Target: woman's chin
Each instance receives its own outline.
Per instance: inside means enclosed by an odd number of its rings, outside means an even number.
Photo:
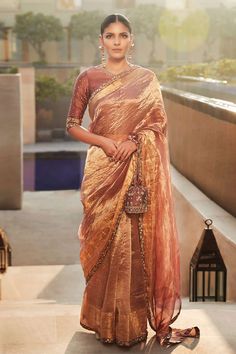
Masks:
[[[124,59],[125,55],[122,53],[120,53],[116,52],[118,53],[113,52],[110,54],[110,58],[113,59]]]

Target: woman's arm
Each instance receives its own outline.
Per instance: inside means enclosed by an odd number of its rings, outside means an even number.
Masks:
[[[95,145],[102,148],[107,155],[111,156],[115,153],[116,149],[116,143],[109,139],[90,132],[88,130],[81,126],[83,118],[88,102],[90,95],[88,76],[86,70],[78,75],[76,79],[74,84],[73,91],[69,109],[66,120],[66,131],[75,139],[91,145]]]
[[[95,134],[90,132],[82,126],[74,126],[67,130],[74,139],[79,140],[85,143],[98,146],[103,149],[107,156],[114,158],[114,161],[125,160],[134,152],[137,148],[136,144],[132,141],[128,140],[122,143],[118,144],[113,140],[109,138]]]
[[[66,130],[75,140],[79,140],[83,142],[91,145],[95,145],[103,149],[107,156],[114,156],[117,151],[118,147],[118,143],[115,141],[109,138],[92,133],[82,126],[82,122],[83,118],[89,99],[90,95],[89,84],[88,76],[86,70],[78,75],[74,83],[73,92],[67,117],[66,122]],[[121,151],[123,152],[123,157],[120,153],[115,159],[120,159],[124,158],[125,151]]]
[[[95,134],[90,132],[85,128],[81,126],[74,126],[67,129],[68,133],[74,138],[83,142],[91,145],[95,145],[102,148],[106,154],[108,156],[112,156],[116,153],[118,144],[113,140],[109,138]]]
[[[104,137],[101,136],[90,132],[85,128],[81,126],[75,126],[67,129],[68,132],[74,139],[79,140],[85,143],[101,147],[103,146],[101,146],[104,140]]]

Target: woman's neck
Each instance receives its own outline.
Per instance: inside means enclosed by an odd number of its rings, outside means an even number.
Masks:
[[[125,59],[120,61],[113,61],[108,59],[106,65],[105,63],[105,68],[112,73],[117,74],[120,72],[124,71],[124,70],[129,68],[131,64]]]

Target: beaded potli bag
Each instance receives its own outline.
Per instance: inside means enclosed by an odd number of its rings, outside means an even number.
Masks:
[[[125,204],[124,208],[127,214],[141,214],[147,211],[148,196],[148,192],[147,188],[143,185],[142,184],[141,168],[140,164],[141,154],[141,146],[140,142],[135,141],[137,145],[137,161],[136,168],[133,179],[126,194],[125,199]],[[132,138],[129,140],[133,140]]]

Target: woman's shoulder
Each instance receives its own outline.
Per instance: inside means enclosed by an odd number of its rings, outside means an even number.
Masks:
[[[93,71],[96,67],[97,66],[91,66],[87,67],[81,66],[79,69],[79,73],[77,74],[77,78],[87,78],[89,73]]]
[[[98,76],[101,71],[102,66],[101,64],[99,65],[93,65],[85,67],[81,67],[81,71],[79,75],[80,76],[86,78],[88,82],[96,80]]]
[[[92,78],[95,77],[94,72],[95,69],[96,71],[96,67],[95,66],[91,66],[85,67],[86,66],[82,66],[79,68],[79,72],[75,78],[75,82],[79,83],[79,84],[83,83],[85,85],[89,86]]]
[[[100,68],[101,70],[102,65],[100,64],[96,65],[92,65],[85,68],[84,71],[88,74],[93,74],[94,72],[99,70]]]
[[[141,73],[142,72],[144,74],[149,75],[151,77],[157,77],[155,70],[154,72],[153,70],[141,65],[137,65],[137,66]]]
[[[76,82],[79,82],[87,80],[87,68],[80,67],[79,71],[76,76],[75,79]]]

